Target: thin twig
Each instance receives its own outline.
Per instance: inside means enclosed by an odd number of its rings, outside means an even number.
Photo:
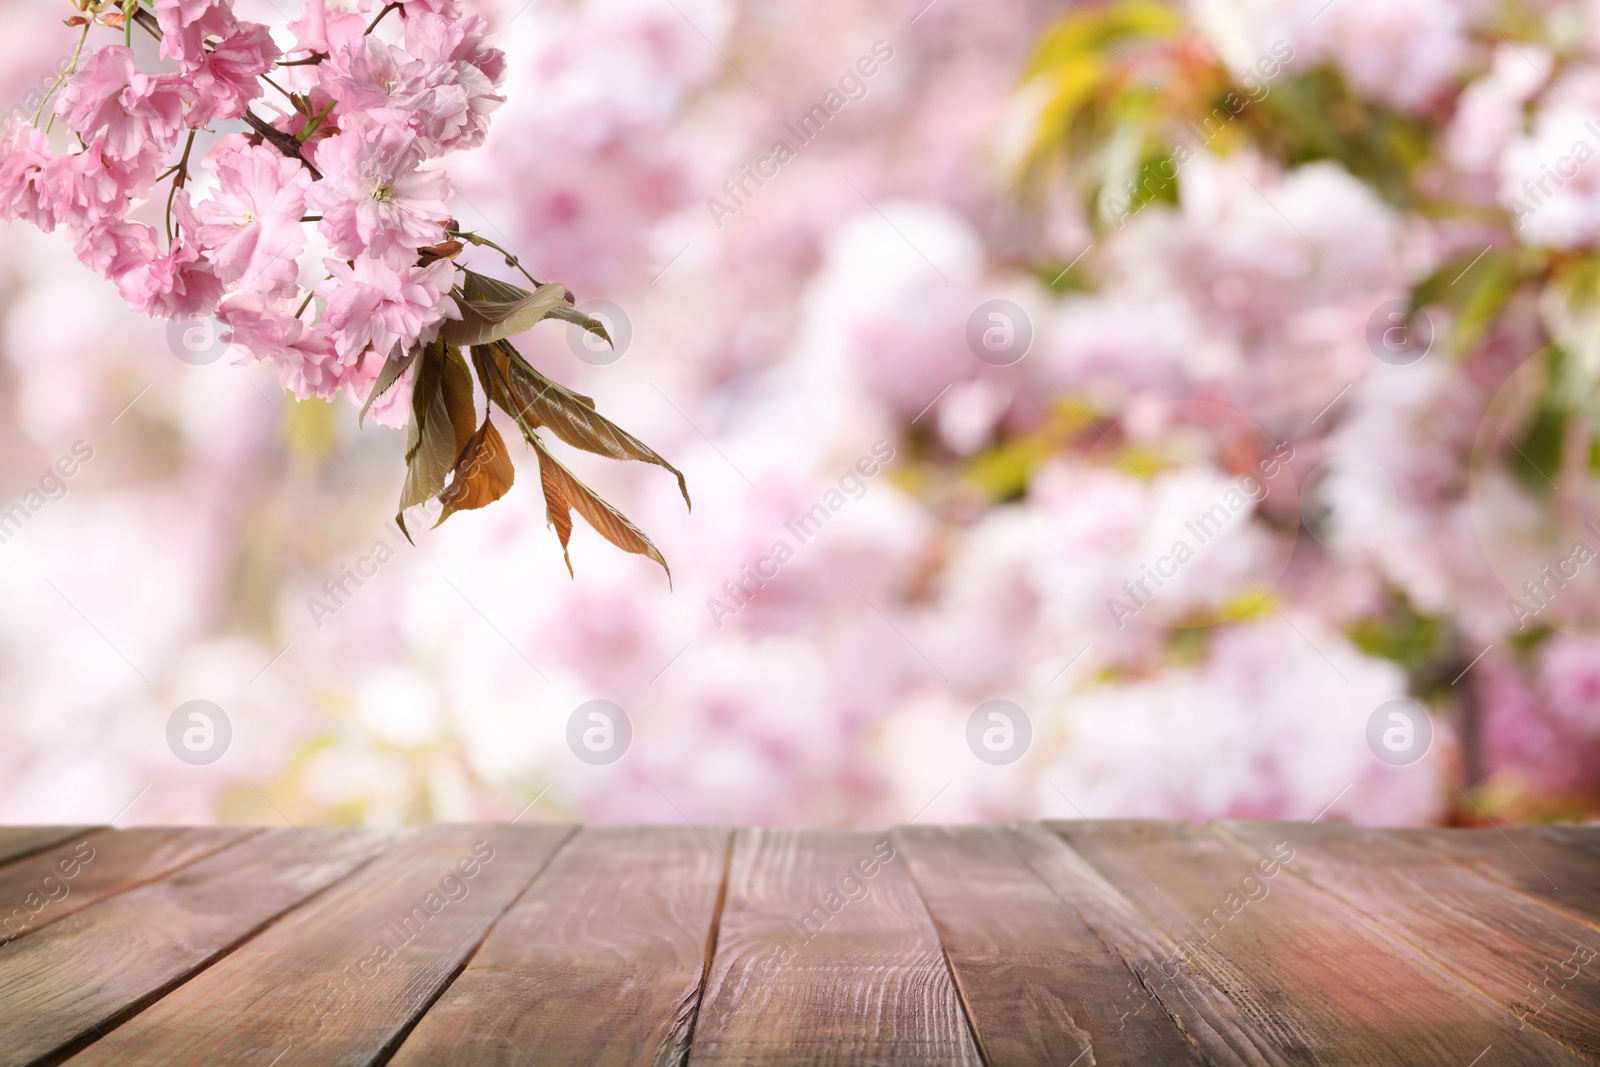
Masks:
[[[301,154],[299,143],[290,135],[278,130],[255,114],[247,110],[242,118],[252,131],[275,146],[285,155],[302,163],[310,172],[315,180],[320,180],[323,175]],[[140,6],[135,12],[134,19],[158,40],[164,39],[155,15]]]
[[[166,207],[165,225],[169,248],[174,238],[172,226],[172,210],[176,193],[186,182],[188,175],[188,165],[195,140],[197,131],[190,129],[182,155],[177,165],[177,173],[173,180]]]
[[[41,101],[32,123],[36,128],[50,99],[63,84],[68,76],[76,71],[92,22],[86,22],[81,33],[68,68],[59,74]],[[52,114],[50,122],[44,127],[47,134],[53,124],[54,114]]]
[[[365,30],[363,35],[369,35],[376,29],[378,25],[391,11],[398,10],[402,5],[397,2],[393,2],[386,5],[371,22]]]
[[[300,162],[307,167],[315,180],[320,180],[322,174],[300,153],[300,145],[293,136],[275,128],[253,113],[246,110],[242,120],[250,126],[251,130],[276,147],[285,155]]]
[[[292,101],[295,99],[294,94],[280,85],[265,74],[258,75],[264,82],[284,96]]]
[[[134,20],[157,40],[163,40],[163,35],[155,15],[141,6],[134,12]]]
[[[445,230],[449,236],[463,239],[474,245],[488,247],[501,253],[507,265],[521,272],[536,288],[543,285],[521,265],[520,260],[497,243],[472,232],[453,230]]]

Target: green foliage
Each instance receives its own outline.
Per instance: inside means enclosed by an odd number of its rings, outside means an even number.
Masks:
[[[1355,646],[1368,655],[1390,660],[1410,668],[1439,661],[1449,654],[1452,643],[1448,622],[1441,616],[1420,613],[1407,603],[1400,603],[1385,615],[1359,621],[1352,626],[1348,635]]]
[[[1323,68],[1301,74],[1280,76],[1271,83],[1270,91],[1259,103],[1240,113],[1254,141],[1266,152],[1290,167],[1321,160],[1334,160],[1398,208],[1411,206],[1411,175],[1429,152],[1430,135],[1427,125],[1355,96],[1343,79],[1331,69]]]
[[[1450,312],[1452,321],[1451,331],[1446,340],[1446,351],[1458,357],[1466,356],[1476,348],[1488,327],[1499,314],[1514,291],[1518,276],[1517,267],[1512,257],[1503,250],[1491,247],[1477,253],[1466,253],[1447,261],[1415,285],[1410,296],[1411,315],[1428,306],[1442,307]]]
[[[1421,697],[1443,695],[1462,668],[1458,638],[1447,617],[1419,612],[1408,602],[1399,599],[1386,613],[1354,622],[1346,632],[1354,646],[1367,655],[1392,661],[1405,669],[1410,680],[1410,690]]]
[[[1582,439],[1572,441],[1575,431],[1587,437],[1587,449],[1576,457],[1578,464],[1593,470],[1597,467],[1596,449],[1600,442],[1595,431],[1593,408],[1593,384],[1581,363],[1563,345],[1551,344],[1542,353],[1542,377],[1534,405],[1517,430],[1509,430],[1516,445],[1503,456],[1508,468],[1526,490],[1536,496],[1549,496],[1564,481],[1568,444],[1583,445]]]
[[[1563,446],[1570,414],[1553,402],[1547,393],[1541,397],[1538,405],[1518,436],[1515,449],[1505,456],[1509,469],[1527,491],[1537,496],[1544,496],[1560,476]]]
[[[1164,108],[1160,92],[1150,86],[1129,61],[1127,52],[1148,41],[1171,41],[1185,28],[1182,14],[1169,5],[1148,0],[1120,0],[1089,13],[1080,9],[1060,19],[1044,33],[1025,71],[1002,150],[1002,163],[1015,182],[1025,187],[1060,179],[1063,170],[1092,203],[1104,187],[1119,188],[1127,182],[1138,182],[1142,165],[1166,151],[1153,128]]]
[[[1028,435],[1002,443],[975,456],[964,471],[965,479],[982,490],[989,499],[996,503],[1014,502],[1023,498],[1035,469],[1056,453],[1056,446],[1041,435]]]

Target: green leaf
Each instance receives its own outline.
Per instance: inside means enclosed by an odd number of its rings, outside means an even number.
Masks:
[[[1433,148],[1431,130],[1423,120],[1410,118],[1359,97],[1333,68],[1322,67],[1299,74],[1283,74],[1273,80],[1270,93],[1245,109],[1240,116],[1256,144],[1288,166],[1295,167],[1317,160],[1334,160],[1393,205],[1402,209],[1410,207],[1412,174]]]
[[[660,552],[632,522],[581,482],[550,453],[541,441],[524,427],[525,436],[538,455],[542,485],[546,501],[548,522],[556,529],[570,576],[573,572],[568,547],[574,524],[570,513],[576,511],[594,529],[614,545],[628,552],[646,556],[662,566],[670,582],[670,570]]]
[[[364,419],[374,402],[392,387],[397,380],[405,373],[421,350],[421,346],[416,346],[403,355],[395,353],[389,355],[358,416],[358,426],[364,425]]]
[[[1052,173],[1051,160],[1062,155],[1086,158],[1096,154],[1107,116],[1138,106],[1135,101],[1148,95],[1143,77],[1137,77],[1124,44],[1147,39],[1171,39],[1183,32],[1184,15],[1172,5],[1154,0],[1114,0],[1089,13],[1079,9],[1064,16],[1045,30],[1029,61],[1021,84],[999,123],[998,152],[1001,171],[1020,185],[1046,178]]]
[[[1515,267],[1510,257],[1500,249],[1490,249],[1483,252],[1458,256],[1436,269],[1413,287],[1410,298],[1410,317],[1414,317],[1419,309],[1436,305],[1451,309],[1454,319],[1449,339],[1450,352],[1458,357],[1470,354],[1512,294],[1516,281]]]
[[[560,285],[548,284],[513,300],[476,300],[464,295],[455,299],[463,317],[457,320],[447,320],[441,329],[442,339],[461,347],[485,344],[522,333],[553,313],[557,307],[566,307],[566,288]]]
[[[530,428],[548,428],[557,438],[574,447],[612,459],[637,461],[655,464],[675,474],[686,505],[692,506],[683,474],[645,444],[597,412],[592,399],[573,392],[548,379],[528,364],[508,341],[473,348],[473,358],[482,380],[487,372],[492,383],[484,387],[492,400]]]
[[[471,373],[457,348],[439,339],[423,349],[414,387],[406,453],[407,473],[395,521],[410,540],[404,521],[404,511],[439,495],[444,490],[445,482],[474,435],[476,420]]]
[[[551,311],[549,317],[578,325],[588,332],[598,336],[614,349],[614,342],[602,321],[583,312],[569,304],[563,303]]]
[[[1562,455],[1570,413],[1544,395],[1522,430],[1516,448],[1505,456],[1506,464],[1526,490],[1537,497],[1542,497],[1550,491],[1555,479],[1562,477]]]
[[[530,292],[514,284],[468,270],[463,288],[465,297],[470,300],[497,302],[503,303],[512,302],[528,297]],[[600,337],[614,347],[613,342],[603,322],[580,311],[564,301],[549,312],[549,317],[575,324]]]

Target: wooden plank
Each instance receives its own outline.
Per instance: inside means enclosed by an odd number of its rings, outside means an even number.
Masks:
[[[1292,1063],[1470,1063],[1493,1049],[1501,1062],[1567,1064],[1584,1062],[1535,1028],[1519,1029],[1517,1020],[1476,989],[1450,976],[1403,942],[1385,934],[1332,897],[1290,874],[1308,838],[1291,836],[1264,854],[1208,829],[1173,823],[1105,822],[1050,824],[1180,948],[1183,965],[1205,976]]]
[[[1013,829],[1020,855],[1061,899],[1070,904],[1135,978],[1137,985],[1119,999],[1119,1013],[1130,1010],[1137,1019],[1156,1011],[1173,1018],[1210,1064],[1223,1065],[1249,1064],[1253,1067],[1280,1067],[1306,1061],[1284,1053],[1271,1035],[1262,1031],[1232,1003],[1227,987],[1216,984],[1208,975],[1185,964],[1178,941],[1151,923],[1138,908],[1061,838],[1040,824],[1020,824]]]
[[[271,1063],[355,1066],[382,1061],[467,960],[488,929],[572,832],[566,826],[442,825],[420,830],[401,839],[381,856],[230,953],[67,1062],[124,1067],[129,1063],[160,1063],[168,1067],[215,1065],[267,1067]]]
[[[736,833],[728,887],[712,966],[692,1042],[691,1061],[696,1067],[736,1064],[803,1065],[821,1064],[932,1065],[980,1063],[934,929],[900,857],[886,835],[756,829]]]
[[[258,831],[235,829],[137,829],[95,831],[0,868],[0,945],[61,920],[98,901],[166,875],[215,852],[243,841]]]
[[[402,1045],[390,1066],[542,1063],[600,1065],[676,1065],[683,1061],[708,961],[732,832],[681,827],[618,828],[581,829],[499,922],[469,964]]]
[[[1558,909],[1596,928],[1600,928],[1600,843],[1594,830],[1561,827],[1509,826],[1499,830],[1396,830],[1387,832],[1402,840],[1445,855],[1470,869]]]
[[[0,826],[0,864],[4,864],[104,828],[97,826],[62,825],[58,826]]]
[[[1218,828],[1263,854],[1281,840],[1294,840],[1296,855],[1289,871],[1335,896],[1411,950],[1485,995],[1518,1023],[1544,1032],[1584,1059],[1600,1063],[1600,934],[1589,926],[1457,864],[1443,854],[1409,842],[1397,834],[1339,824],[1227,823]],[[1573,959],[1575,948],[1587,958]]]
[[[898,827],[892,834],[934,923],[986,1063],[991,1066],[1095,1063],[1100,1066],[1204,1063],[1173,1020],[1143,992],[1129,968],[1018,855],[1010,827]]]
[[[1569,846],[1587,851],[1591,855],[1600,857],[1600,824],[1550,824],[1526,827],[1557,838]]]
[[[172,875],[106,899],[0,951],[0,1067],[29,1064],[46,1055],[56,1056],[90,1041],[257,930],[279,914],[333,883],[387,846],[390,836],[372,830],[273,830],[201,860]]]

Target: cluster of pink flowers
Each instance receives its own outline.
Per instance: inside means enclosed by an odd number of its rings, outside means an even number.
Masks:
[[[0,217],[70,232],[79,259],[114,282],[132,309],[166,319],[216,315],[243,358],[270,360],[281,382],[300,397],[363,399],[388,356],[432,339],[444,319],[460,315],[451,298],[455,268],[448,258],[421,253],[449,241],[452,187],[437,162],[444,154],[481,145],[505,74],[504,54],[488,45],[484,19],[463,16],[455,0],[407,0],[371,10],[329,12],[325,0],[308,0],[303,16],[288,26],[295,43],[282,51],[266,25],[237,19],[228,0],[156,0],[135,10],[130,30],[121,4],[75,0],[84,37],[98,26],[116,30],[119,37],[80,54],[35,123],[13,122],[0,141]],[[132,32],[159,38],[159,72],[138,69]],[[374,413],[385,422],[404,413],[408,388],[397,388]],[[212,142],[196,161],[198,138]]]

